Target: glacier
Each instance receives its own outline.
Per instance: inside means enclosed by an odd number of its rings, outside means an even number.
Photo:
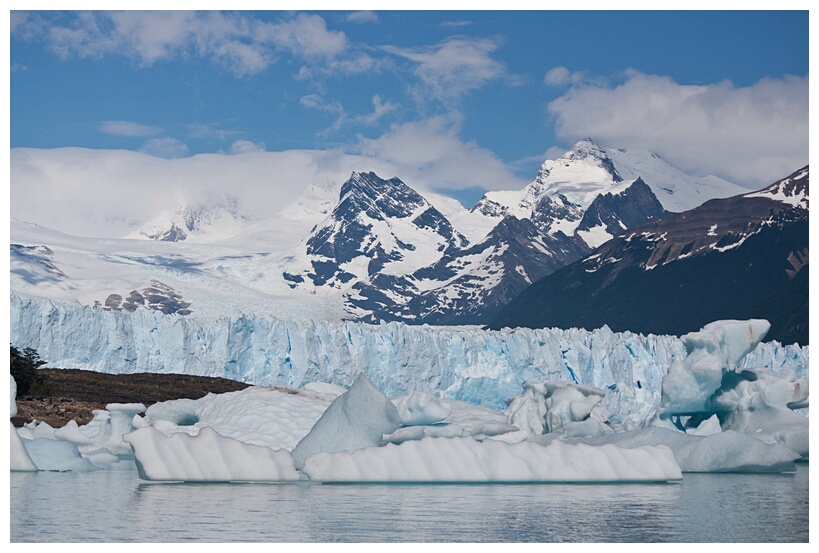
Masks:
[[[53,367],[77,368],[115,374],[150,372],[222,377],[257,385],[302,386],[310,382],[324,382],[349,387],[361,370],[388,397],[404,396],[413,390],[429,392],[441,398],[464,401],[503,412],[507,399],[515,395],[529,382],[564,381],[604,389],[604,402],[614,423],[637,426],[655,412],[660,404],[662,380],[669,366],[687,355],[679,337],[612,332],[607,326],[595,330],[571,329],[507,329],[488,331],[476,326],[445,327],[413,326],[394,322],[372,325],[355,322],[317,322],[291,321],[234,312],[217,318],[193,318],[139,309],[132,313],[101,310],[75,302],[61,302],[12,293],[10,297],[10,340],[18,347],[32,347]],[[809,346],[761,343],[741,362],[741,367],[761,367],[776,373],[791,369],[800,378],[808,378]]]

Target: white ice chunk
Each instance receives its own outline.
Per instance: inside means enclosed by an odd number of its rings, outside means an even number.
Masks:
[[[223,436],[230,437],[249,444],[265,446],[275,449],[293,449],[296,445],[312,428],[332,402],[331,396],[308,391],[280,386],[264,387],[253,386],[238,391],[219,394],[196,410],[198,421],[192,426],[196,428],[211,427]]]
[[[195,436],[179,433],[167,436],[151,427],[145,427],[128,434],[123,438],[134,447],[140,479],[162,481],[196,481],[200,482],[223,481],[292,481],[300,478],[287,451],[247,444],[234,439],[220,436],[215,430],[205,427]]]
[[[715,413],[714,415],[702,422],[695,428],[686,428],[686,433],[693,435],[703,436],[707,436],[719,433],[722,431],[719,419]]]
[[[589,418],[593,410],[605,396],[605,392],[598,388],[566,382],[543,382],[541,383],[527,383],[522,394],[509,399],[506,413],[510,424],[536,435],[552,432],[563,433],[569,423],[584,421]],[[598,410],[596,419],[603,417],[608,411]],[[594,425],[598,425],[606,419],[593,421]],[[596,429],[595,433],[606,432],[602,429]],[[587,424],[587,433],[592,425]]]
[[[724,428],[739,431],[770,443],[781,443],[800,454],[805,459],[809,458],[809,419],[792,411],[791,406],[806,406],[808,401],[808,382],[803,379],[797,379],[791,371],[780,376],[765,369],[747,369],[737,372],[730,385],[726,385],[712,398],[713,409],[722,416]]]
[[[710,411],[709,399],[721,386],[724,373],[735,370],[744,356],[756,347],[770,328],[770,324],[764,320],[753,319],[746,321],[727,320],[710,323],[697,332],[690,333],[681,337],[688,355],[683,359],[672,364],[662,382],[662,398],[661,409],[665,415],[705,413]]]
[[[444,420],[451,414],[451,407],[448,403],[437,398],[429,393],[421,391],[412,391],[409,395],[400,399],[394,401],[400,417],[405,426],[415,426],[435,424]]]
[[[199,420],[196,410],[203,407],[208,403],[216,398],[216,394],[210,393],[198,399],[191,399],[185,398],[155,403],[146,409],[145,418],[146,422],[150,424],[158,420],[168,421],[180,426],[186,426],[195,424]]]
[[[768,444],[744,434],[728,430],[708,436],[697,436],[674,430],[652,427],[631,432],[617,433],[582,440],[582,443],[595,445],[612,444],[622,447],[637,447],[649,445],[666,445],[671,448],[683,472],[782,472],[795,470],[794,461],[799,458],[799,454],[780,444]]]
[[[16,398],[17,389],[16,384],[14,377],[10,374],[10,417],[15,417],[17,413]]]
[[[23,440],[24,445],[35,465],[42,471],[71,471],[84,472],[98,469],[89,460],[83,457],[75,444],[64,440],[43,438],[38,438],[33,440]]]
[[[336,398],[309,432],[293,449],[292,454],[295,466],[300,469],[308,457],[318,452],[350,451],[382,443],[383,435],[392,433],[401,426],[401,420],[394,404],[370,382],[362,371],[347,392]]]
[[[38,470],[38,466],[34,463],[24,445],[20,436],[10,421],[10,471],[24,471],[29,472]]]
[[[629,449],[607,446],[570,445],[557,441],[547,446],[526,442],[511,444],[490,440],[481,442],[470,438],[425,438],[419,441],[408,441],[399,445],[389,444],[383,447],[370,447],[350,452],[318,453],[306,459],[303,471],[313,480],[327,482],[593,482],[636,481],[665,481],[681,479],[681,471],[671,450],[664,446]]]
[[[304,385],[303,388],[307,390],[322,394],[330,395],[334,397],[337,397],[348,390],[342,386],[324,382],[311,382]]]

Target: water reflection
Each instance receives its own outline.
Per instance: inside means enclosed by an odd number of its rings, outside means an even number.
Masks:
[[[686,475],[680,484],[573,485],[321,485],[305,483],[287,484],[146,484],[139,481],[135,471],[100,471],[92,473],[12,473],[11,478],[11,541],[60,542],[184,541],[327,542],[386,542],[391,541],[494,542],[751,541],[808,541],[808,467],[803,464],[795,475]]]

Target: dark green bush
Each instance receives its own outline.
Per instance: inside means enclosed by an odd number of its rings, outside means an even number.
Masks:
[[[38,352],[31,348],[26,348],[21,352],[15,347],[11,345],[10,352],[10,373],[14,377],[17,387],[17,392],[18,396],[29,395],[49,395],[50,391],[46,376],[38,373],[37,369],[46,363],[39,356]]]

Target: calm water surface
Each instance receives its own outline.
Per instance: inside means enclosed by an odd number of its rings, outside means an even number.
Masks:
[[[808,541],[808,465],[800,465],[794,475],[685,474],[682,484],[557,485],[346,485],[290,484],[150,484],[139,481],[136,471],[99,471],[91,473],[10,473],[10,542],[384,542],[642,542],[765,542]]]

